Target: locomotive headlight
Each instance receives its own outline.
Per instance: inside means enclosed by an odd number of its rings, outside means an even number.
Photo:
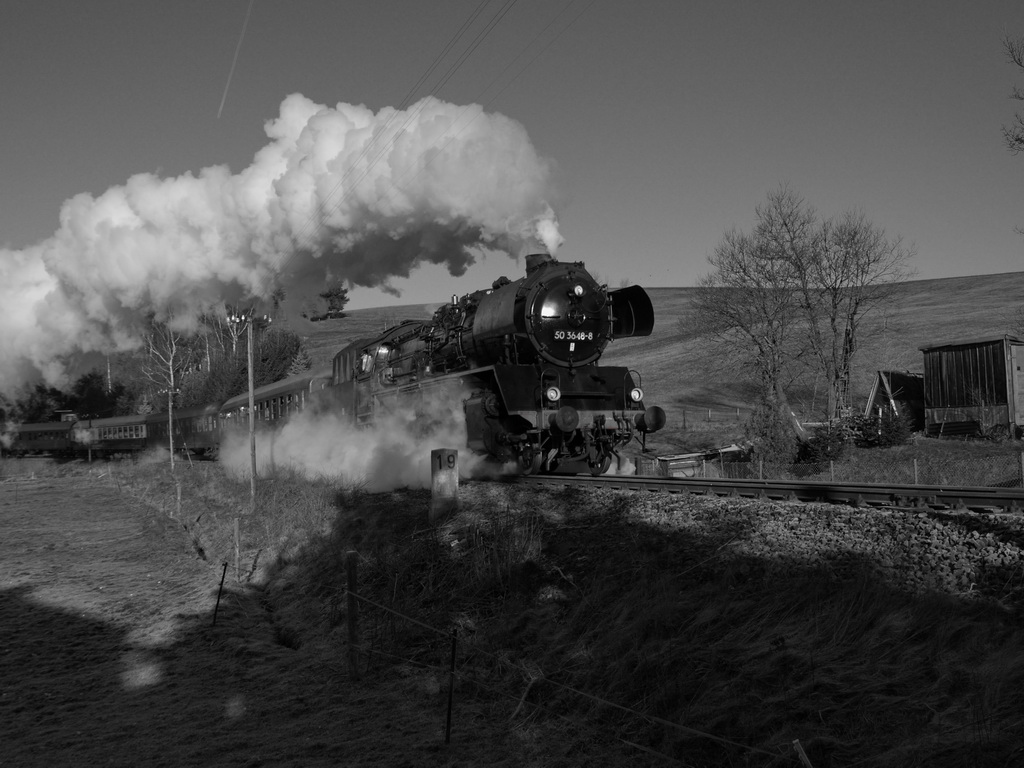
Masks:
[[[561,399],[561,394],[560,389],[556,386],[551,386],[545,390],[545,398],[550,402],[557,402]]]
[[[583,296],[585,292],[584,286],[580,284],[575,284],[572,290],[573,295],[578,298]]]
[[[638,403],[642,401],[644,394],[642,389],[638,387],[634,387],[630,392],[630,398],[634,403]]]

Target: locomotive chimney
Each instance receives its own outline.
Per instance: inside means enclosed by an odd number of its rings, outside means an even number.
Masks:
[[[548,248],[538,237],[534,236],[526,240],[523,244],[520,250],[520,256],[525,257],[526,270],[527,274],[532,272],[541,266],[554,260],[553,259]]]
[[[553,259],[550,254],[545,252],[541,253],[533,253],[526,256],[526,271],[528,275],[542,266],[553,261]]]

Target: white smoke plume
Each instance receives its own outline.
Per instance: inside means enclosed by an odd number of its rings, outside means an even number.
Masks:
[[[624,455],[613,459],[608,469],[604,474],[607,476],[632,476],[636,474],[637,470],[636,465],[631,459]]]
[[[431,488],[431,449],[452,448],[459,451],[459,475],[465,479],[483,472],[496,473],[498,468],[488,466],[483,458],[466,450],[467,435],[462,399],[457,392],[437,391],[415,406],[397,406],[380,414],[371,429],[358,429],[348,418],[335,412],[319,413],[307,410],[293,417],[281,427],[257,432],[257,471],[264,476],[276,470],[294,471],[308,478],[325,478],[373,492],[391,491],[400,488]],[[248,476],[251,460],[248,432],[240,429],[227,433],[220,448],[219,459],[228,471],[240,476]]]
[[[4,422],[0,424],[0,448],[6,449],[10,449],[14,440],[16,428],[16,424],[12,422]]]
[[[141,173],[95,197],[82,193],[63,203],[58,232],[40,243],[22,250],[0,250],[0,391],[38,375],[55,384],[62,380],[61,357],[75,352],[124,350],[135,346],[141,321],[149,312],[186,330],[200,313],[229,302],[266,297],[279,285],[323,284],[325,276],[359,286],[389,287],[391,278],[406,277],[421,262],[444,264],[454,276],[463,273],[479,248],[516,254],[523,239],[540,238],[553,254],[562,240],[549,202],[552,198],[549,164],[537,155],[522,125],[476,105],[461,107],[428,97],[404,111],[343,104],[328,108],[295,93],[282,102],[279,116],[265,124],[270,143],[257,152],[251,165],[235,175],[222,165],[168,179]]]

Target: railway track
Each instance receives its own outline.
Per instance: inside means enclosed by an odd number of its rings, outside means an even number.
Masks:
[[[715,478],[677,478],[650,476],[531,475],[522,477],[520,483],[556,486],[581,486],[666,493],[725,496],[882,507],[1020,513],[1024,510],[1024,488],[965,486],[906,485]]]

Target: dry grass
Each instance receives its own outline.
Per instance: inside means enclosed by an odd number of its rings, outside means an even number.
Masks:
[[[450,629],[461,637],[459,700],[471,699],[514,729],[524,752],[536,765],[625,765],[671,757],[689,766],[795,765],[791,742],[798,738],[815,766],[1014,766],[1024,754],[1024,630],[1018,610],[976,592],[915,594],[886,579],[869,555],[839,548],[806,561],[792,540],[809,547],[818,537],[806,528],[816,516],[805,507],[773,508],[771,528],[752,507],[731,509],[727,502],[567,490],[553,493],[492,484],[464,485],[461,512],[435,528],[427,524],[428,493],[415,490],[373,495],[326,480],[311,483],[285,474],[261,481],[256,514],[247,513],[248,482],[224,477],[215,465],[196,465],[172,478],[149,467],[105,465],[112,482],[189,526],[210,560],[231,560],[233,518],[243,519],[243,582],[251,571],[278,644],[342,661],[345,647],[345,552],[359,552],[360,592],[421,625],[372,607],[361,608],[362,668],[372,677],[397,668],[443,682]],[[856,526],[862,541],[879,536],[867,514],[846,515],[839,511],[828,525]],[[791,531],[796,539],[776,538],[774,531]]]
[[[814,766],[1010,766],[1024,758],[1024,629],[1016,603],[940,592],[920,596],[880,578],[876,563],[851,548],[841,564],[835,552],[795,569],[778,567],[788,543],[777,541],[774,555],[737,555],[737,543],[767,537],[754,515],[731,515],[698,499],[658,504],[658,516],[629,495],[531,494],[496,485],[465,486],[461,513],[437,528],[426,524],[426,492],[369,495],[332,477],[311,482],[282,472],[261,480],[252,512],[247,479],[227,477],[215,463],[180,464],[172,477],[163,462],[85,464],[0,461],[0,481],[31,471],[99,477],[179,523],[184,545],[210,561],[234,563],[234,521],[240,521],[239,581],[253,584],[281,647],[311,649],[340,664],[345,646],[344,554],[352,549],[360,554],[360,590],[381,604],[439,630],[439,634],[387,612],[367,608],[362,615],[363,666],[373,675],[391,669],[421,669],[442,680],[448,631],[456,627],[462,639],[459,698],[474,697],[498,720],[509,720],[526,756],[536,765],[625,765],[671,757],[688,766],[795,765],[791,742],[799,737]],[[913,447],[852,453],[848,463],[866,471],[909,461],[950,462],[984,450],[1017,459],[1020,446],[925,441]],[[739,438],[742,424],[714,422],[680,433],[665,432],[652,447],[661,453],[701,449]],[[694,530],[665,527],[661,518],[700,521]],[[796,509],[784,526],[800,532],[805,515]],[[628,712],[573,693],[566,685],[626,708]],[[1024,575],[1024,561],[1014,582],[1003,586],[1019,591]],[[674,727],[673,723],[711,735],[728,743]]]

